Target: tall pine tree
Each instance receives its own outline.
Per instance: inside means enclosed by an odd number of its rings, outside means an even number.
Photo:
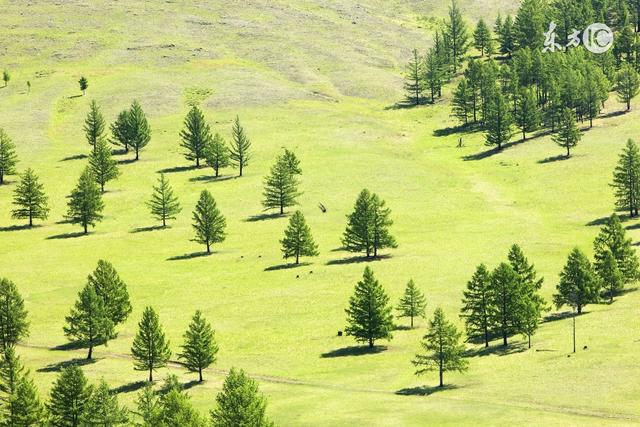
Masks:
[[[134,361],[134,370],[149,371],[149,382],[153,381],[153,371],[165,366],[169,360],[171,353],[168,342],[162,329],[158,316],[152,307],[146,307],[141,320],[138,325],[138,331],[134,339],[131,351]]]
[[[406,287],[403,295],[400,299],[397,307],[395,308],[400,312],[399,317],[410,317],[410,326],[413,330],[414,324],[414,318],[419,317],[424,317],[425,315],[426,300],[424,295],[416,285],[412,278],[410,279]]]
[[[405,82],[404,87],[407,94],[407,100],[414,105],[420,105],[422,98],[422,93],[424,86],[423,75],[424,77],[424,65],[421,58],[419,57],[417,49],[413,49],[412,56],[412,60],[407,64],[405,74]]]
[[[184,343],[182,346],[182,352],[177,356],[182,359],[185,366],[190,372],[198,372],[200,382],[203,381],[202,371],[216,362],[216,356],[219,350],[211,324],[204,318],[201,311],[197,310],[192,319],[187,330],[184,335]]]
[[[19,341],[27,337],[29,333],[29,323],[27,319],[27,312],[24,306],[24,301],[13,282],[5,278],[0,278],[0,313],[0,350],[4,351],[8,347],[16,345]]]
[[[193,227],[196,234],[193,240],[199,243],[207,245],[207,254],[211,252],[210,248],[212,244],[223,242],[226,237],[225,228],[226,230],[226,220],[217,207],[216,201],[208,190],[202,190],[199,200],[193,213]]]
[[[229,150],[222,136],[215,132],[215,135],[205,148],[204,152],[204,156],[208,165],[214,169],[216,179],[219,175],[220,169],[224,168],[230,165],[230,157]]]
[[[185,149],[184,155],[187,160],[196,162],[196,167],[200,167],[200,160],[205,158],[205,150],[212,138],[210,128],[206,122],[203,113],[197,106],[193,106],[187,115],[184,122],[184,129],[179,133],[182,140],[181,147]]]
[[[12,142],[8,134],[0,127],[0,185],[4,184],[6,175],[15,175],[16,173],[17,156],[15,152],[15,146]]]
[[[104,139],[105,122],[98,105],[96,101],[92,99],[90,106],[90,110],[85,120],[84,129],[87,141],[92,147],[94,151],[97,150],[97,142]]]
[[[457,4],[456,0],[452,0],[448,14],[448,20],[445,21],[445,31],[451,51],[453,73],[456,74],[462,63],[463,57],[465,56],[469,46],[469,36],[465,22]]]
[[[280,155],[272,167],[269,175],[265,178],[264,183],[263,199],[262,203],[265,210],[274,209],[278,209],[281,215],[284,214],[284,208],[293,206],[297,204],[297,199],[301,194],[298,190],[298,181],[296,174],[292,173],[290,168],[284,157]]]
[[[250,148],[251,148],[251,144],[245,133],[244,129],[240,123],[238,115],[237,115],[232,128],[232,141],[230,149],[230,158],[231,164],[239,169],[239,176],[242,176],[244,168],[249,165],[249,161],[251,157]]]
[[[489,347],[490,332],[492,325],[491,315],[493,309],[491,295],[491,275],[487,268],[484,264],[480,264],[467,284],[462,302],[463,306],[460,317],[464,318],[467,335],[470,337],[482,336],[486,347]]]
[[[104,193],[105,183],[118,177],[120,173],[117,166],[117,162],[112,157],[111,149],[109,147],[105,139],[103,138],[97,140],[93,151],[89,158],[89,165],[96,182],[100,185],[102,193]]]
[[[612,253],[623,276],[625,284],[633,283],[640,278],[640,264],[635,250],[632,245],[632,239],[627,237],[625,229],[622,225],[617,215],[613,214],[606,222],[595,239],[594,242],[594,253],[596,268],[601,268],[607,249]]]
[[[104,208],[104,204],[102,200],[101,190],[97,183],[91,170],[87,166],[82,173],[76,187],[71,193],[69,197],[66,219],[73,224],[80,224],[83,228],[86,235],[90,224],[94,228],[97,221],[101,221],[103,217],[101,213]]]
[[[283,239],[280,242],[282,246],[282,250],[284,259],[295,257],[295,264],[299,264],[299,260],[301,256],[316,256],[319,254],[317,246],[311,234],[311,231],[305,220],[304,216],[301,211],[296,211],[291,218]]]
[[[122,280],[112,264],[104,260],[99,260],[96,269],[88,276],[87,283],[94,288],[97,295],[103,300],[106,313],[114,326],[123,323],[130,315],[132,309],[126,283]]]
[[[58,427],[78,427],[82,425],[81,421],[85,415],[88,409],[87,405],[93,391],[80,367],[76,365],[72,365],[63,368],[51,388],[49,401],[47,404],[51,425]]]
[[[17,219],[28,219],[31,228],[34,219],[46,220],[49,212],[48,203],[48,199],[45,194],[43,185],[38,181],[38,177],[30,167],[21,176],[20,182],[14,192],[14,197],[13,204],[15,207],[12,212],[12,218]]]
[[[577,313],[581,314],[584,307],[589,303],[598,303],[601,284],[600,280],[594,271],[591,264],[585,254],[576,247],[569,255],[565,266],[560,274],[560,280],[557,286],[557,292],[553,297],[554,303],[558,309],[564,305],[568,305],[576,309]]]
[[[146,147],[150,141],[151,131],[147,118],[140,104],[137,100],[134,100],[128,113],[127,118],[127,125],[130,145],[134,148],[136,155],[134,160],[138,160],[140,151]]]
[[[511,129],[513,122],[512,116],[509,107],[505,98],[501,93],[495,93],[487,100],[486,115],[484,118],[486,133],[485,135],[486,145],[493,146],[497,146],[498,150],[502,149],[504,144],[510,140],[512,133]]]
[[[166,179],[164,174],[160,174],[157,186],[153,186],[154,191],[151,197],[147,204],[153,217],[162,222],[163,227],[166,227],[166,220],[175,219],[182,209],[179,203],[177,196],[175,196],[168,180]]]
[[[216,408],[211,411],[211,419],[213,427],[235,427],[239,426],[264,427],[273,427],[273,423],[266,418],[266,398],[259,392],[258,384],[243,371],[232,368],[226,378],[223,384],[222,390],[216,397]]]
[[[553,141],[560,146],[566,148],[567,152],[566,157],[570,157],[570,149],[576,146],[581,139],[582,135],[576,124],[575,115],[573,111],[568,108],[564,108],[560,113],[557,133],[552,136]]]
[[[616,209],[620,211],[628,211],[630,217],[637,216],[640,205],[640,151],[634,140],[629,138],[619,157],[618,163],[614,171],[612,187],[615,189]]]

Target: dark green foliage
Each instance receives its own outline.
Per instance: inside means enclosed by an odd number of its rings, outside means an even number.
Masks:
[[[105,307],[105,302],[96,292],[95,288],[91,285],[87,284],[78,295],[78,299],[75,304],[70,313],[66,318],[67,325],[63,328],[65,334],[71,342],[79,343],[88,347],[88,352],[87,359],[91,360],[94,346],[106,345],[107,341],[115,335],[114,326]]]
[[[446,74],[445,69],[448,64],[445,61],[438,53],[436,49],[430,49],[425,59],[424,72],[424,78],[426,87],[430,90],[430,102],[434,104],[436,96],[441,96],[441,90],[445,80],[446,80]]]
[[[96,101],[92,99],[90,106],[90,110],[85,120],[84,129],[87,140],[92,147],[94,151],[97,149],[97,143],[104,139],[105,122],[98,105]]]
[[[158,186],[153,186],[154,191],[150,199],[147,204],[153,217],[158,220],[162,221],[163,227],[166,227],[166,221],[170,219],[175,219],[182,209],[179,203],[177,196],[175,196],[168,180],[166,179],[164,174],[160,174],[158,181]]]
[[[637,216],[640,205],[640,152],[637,145],[634,140],[628,139],[625,147],[619,157],[618,163],[614,171],[612,187],[615,189],[616,209],[620,211],[628,210],[630,217]]]
[[[455,0],[452,0],[450,7],[449,6],[448,18],[445,22],[445,33],[447,40],[447,44],[450,46],[452,63],[453,73],[456,74],[463,61],[463,57],[465,56],[469,46],[469,36],[465,22]]]
[[[0,350],[4,350],[9,347],[15,345],[21,340],[27,337],[29,333],[29,323],[27,320],[27,312],[24,307],[24,302],[14,283],[6,278],[0,278]]]
[[[291,218],[283,239],[280,242],[282,246],[282,250],[284,259],[295,257],[295,263],[299,265],[299,260],[301,256],[315,256],[319,255],[318,248],[313,239],[310,228],[306,223],[304,216],[301,211],[296,211]]]
[[[424,88],[424,83],[423,79],[424,71],[424,64],[418,54],[417,49],[414,49],[412,53],[413,56],[411,61],[407,64],[405,74],[405,82],[404,87],[407,94],[407,100],[414,105],[419,105],[422,100],[422,92]]]
[[[509,14],[502,23],[499,29],[495,29],[498,37],[499,47],[500,53],[509,57],[511,57],[516,47],[515,34],[513,18]]]
[[[21,175],[20,182],[14,191],[14,195],[13,204],[15,207],[12,212],[12,218],[17,219],[28,219],[30,228],[33,224],[33,220],[38,219],[43,220],[47,219],[49,211],[48,204],[48,199],[45,194],[43,185],[38,181],[38,177],[33,170],[29,168]]]
[[[598,303],[601,283],[585,254],[576,247],[570,254],[563,270],[560,274],[560,281],[557,286],[557,293],[553,295],[554,302],[557,308],[568,305],[576,309],[578,314],[581,314],[584,306],[591,303]]]
[[[389,303],[389,298],[369,267],[365,267],[363,279],[357,283],[353,294],[349,300],[349,306],[346,310],[348,325],[345,330],[347,335],[353,336],[359,342],[368,342],[368,346],[372,348],[377,340],[384,339],[388,340],[392,339],[393,319],[392,313],[392,308]]]
[[[131,313],[132,309],[126,284],[121,278],[111,263],[104,260],[99,260],[96,268],[88,277],[88,284],[94,288],[97,295],[103,300],[106,313],[114,326],[123,323]]]
[[[82,425],[90,426],[113,427],[129,425],[129,419],[128,410],[118,403],[117,395],[111,392],[107,383],[102,379],[99,384],[93,391],[87,403],[87,407],[82,419]]]
[[[509,141],[512,135],[512,129],[513,120],[507,102],[502,94],[498,93],[494,93],[487,101],[486,116],[484,117],[486,133],[485,134],[486,145],[493,146],[497,146],[498,150],[502,149],[503,145]]]
[[[126,133],[129,138],[129,144],[134,148],[136,155],[135,159],[139,160],[139,152],[147,146],[150,140],[151,130],[144,112],[143,111],[141,106],[137,100],[134,100],[127,115],[127,128]]]
[[[489,347],[489,333],[492,326],[490,316],[492,308],[490,296],[491,276],[487,268],[484,264],[480,264],[476,269],[464,292],[463,305],[461,312],[461,316],[464,320],[468,337],[473,337],[482,336],[485,343],[485,347]]]
[[[595,263],[595,269],[601,281],[603,287],[605,291],[605,295],[609,298],[609,302],[612,303],[614,296],[621,292],[624,286],[624,277],[618,266],[617,261],[611,251],[607,248],[605,248],[600,260]]]
[[[519,48],[523,48],[527,47],[532,50],[541,49],[544,43],[544,33],[547,29],[549,21],[547,3],[545,0],[523,0],[516,15],[513,31],[516,43]]]
[[[417,368],[416,375],[420,375],[431,371],[439,371],[439,386],[444,387],[443,376],[444,372],[456,371],[463,372],[468,369],[468,362],[464,358],[464,345],[460,342],[461,334],[452,323],[446,320],[442,309],[439,307],[435,310],[433,319],[429,323],[429,328],[421,343],[424,353],[416,355],[412,362]]]
[[[104,204],[102,200],[101,190],[97,183],[95,178],[88,166],[82,173],[76,187],[69,196],[68,207],[66,218],[70,223],[82,225],[85,234],[87,234],[89,225],[95,227],[96,222],[101,221],[103,217],[101,213],[104,208]]]
[[[10,82],[11,77],[9,71],[5,69],[4,71],[3,69],[3,78],[2,76],[4,83],[4,87],[7,87],[9,80]]]
[[[300,166],[300,161],[292,150],[285,148],[282,156],[282,160],[287,166],[291,174],[296,175],[302,175],[302,170]]]
[[[141,320],[138,325],[138,331],[134,339],[131,351],[134,361],[134,369],[141,371],[149,371],[149,382],[153,381],[153,371],[166,365],[171,355],[169,344],[167,340],[160,324],[158,316],[152,307],[146,307]]]
[[[251,157],[250,148],[251,148],[251,144],[245,133],[244,129],[240,123],[238,115],[237,115],[232,128],[232,141],[230,149],[230,158],[231,164],[239,169],[239,176],[242,176],[244,168],[249,165],[249,161]]]
[[[50,419],[50,425],[54,427],[78,427],[82,425],[82,421],[88,408],[87,405],[91,397],[93,391],[80,367],[76,365],[63,368],[54,383],[50,392],[50,398],[47,407],[49,411]]]
[[[410,317],[410,326],[413,330],[414,324],[414,318],[419,317],[424,317],[425,315],[426,300],[424,295],[416,285],[412,279],[410,279],[406,287],[403,295],[399,301],[398,306],[395,308],[400,312],[399,317]]]
[[[215,173],[215,178],[219,176],[220,169],[224,168],[230,165],[230,157],[229,150],[223,138],[216,132],[214,136],[204,149],[204,156],[208,165],[214,169]]]
[[[4,180],[7,175],[15,175],[16,173],[17,156],[15,152],[15,146],[6,132],[0,127],[0,185],[4,184]]]
[[[522,88],[524,89],[520,89],[515,103],[516,107],[514,116],[516,124],[522,133],[522,140],[526,140],[526,136],[527,132],[530,133],[538,129],[540,124],[540,116],[535,96],[532,90]]]
[[[510,335],[519,332],[520,310],[521,306],[523,293],[522,284],[517,274],[509,264],[502,263],[491,273],[491,281],[489,291],[489,298],[491,310],[490,313],[491,324],[495,327],[497,333],[502,336],[504,347],[508,344],[507,340]]]
[[[88,87],[89,86],[87,78],[86,78],[83,76],[82,75],[78,82],[80,89],[83,93],[84,96]]]
[[[262,204],[265,210],[274,209],[279,209],[280,214],[284,214],[284,208],[297,205],[297,199],[301,194],[298,190],[298,180],[295,173],[293,173],[289,163],[283,155],[279,155],[271,169],[270,174],[265,178]]]
[[[193,106],[187,115],[184,122],[184,129],[179,133],[182,140],[181,147],[185,148],[185,159],[196,162],[196,167],[200,167],[200,160],[205,157],[205,152],[206,148],[210,143],[212,138],[210,128],[206,122],[203,113],[197,106]]]
[[[210,324],[202,315],[201,311],[197,309],[188,328],[184,335],[184,343],[182,347],[182,352],[177,356],[182,359],[185,366],[190,372],[198,372],[199,376],[199,382],[203,381],[202,370],[215,363],[217,354],[219,350],[218,346],[215,340],[214,332]]]
[[[117,162],[112,157],[111,149],[109,147],[105,139],[101,138],[96,143],[94,150],[89,158],[89,165],[96,181],[100,186],[103,193],[105,185],[108,181],[112,180],[118,177],[120,173],[117,166]]]
[[[576,124],[575,113],[568,108],[564,108],[560,113],[557,133],[552,136],[553,141],[560,146],[566,148],[567,152],[566,156],[570,157],[570,149],[576,146],[581,139],[582,135]]]
[[[0,363],[0,426],[5,427],[26,427],[43,425],[45,416],[44,408],[39,399],[37,390],[29,374],[29,371],[25,371],[19,357],[15,353],[15,347],[8,347],[1,356]]]
[[[630,65],[626,65],[618,72],[617,77],[616,92],[617,92],[619,101],[625,103],[628,111],[631,109],[631,101],[640,91],[640,78],[637,72]]]
[[[626,236],[626,232],[617,215],[613,214],[602,228],[594,241],[594,254],[596,267],[601,266],[603,262],[607,249],[612,253],[623,276],[625,284],[634,283],[640,276],[640,264],[635,250],[632,245],[632,240]]]
[[[172,427],[176,426],[185,427],[209,427],[205,420],[196,410],[193,406],[188,395],[180,389],[175,388],[170,390],[166,393],[161,395],[158,400],[159,409],[153,422],[149,427]]]
[[[131,130],[129,126],[129,110],[126,109],[120,112],[115,122],[111,125],[112,139],[109,141],[113,144],[123,147],[126,153],[129,153],[129,148],[132,144],[132,139]]]
[[[540,324],[542,313],[542,305],[537,304],[535,300],[529,300],[525,299],[520,307],[519,322],[518,320],[519,325],[518,330],[528,339],[528,348],[531,348],[531,338],[537,330]]]
[[[452,105],[452,111],[454,116],[464,124],[468,124],[469,118],[473,118],[473,111],[474,109],[471,89],[466,78],[460,79],[460,81],[453,94]]]
[[[196,235],[193,240],[199,243],[207,245],[207,253],[211,253],[210,248],[212,244],[223,242],[226,237],[225,228],[226,230],[226,220],[217,207],[216,201],[208,190],[202,190],[199,200],[193,213],[193,225]]]
[[[240,426],[263,427],[273,427],[273,423],[266,418],[266,398],[259,392],[258,385],[254,380],[247,376],[243,370],[237,370],[232,367],[224,382],[222,390],[216,397],[217,407],[211,411],[211,419],[213,427],[236,427]]]
[[[389,232],[389,228],[393,223],[390,217],[390,209],[385,207],[385,203],[375,194],[370,193],[367,189],[363,189],[359,195],[354,207],[354,211],[347,216],[348,222],[347,227],[343,235],[342,242],[345,249],[352,252],[365,252],[367,257],[378,255],[378,250],[388,247],[394,248],[398,246],[394,238]]]
[[[481,56],[484,56],[484,54],[491,55],[494,51],[494,44],[492,35],[491,31],[483,19],[481,18],[477,24],[473,35],[474,39],[474,47],[480,51]]]

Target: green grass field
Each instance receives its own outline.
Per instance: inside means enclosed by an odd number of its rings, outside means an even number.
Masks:
[[[188,390],[202,413],[211,409],[227,369],[238,366],[257,379],[269,399],[268,414],[278,425],[557,425],[640,425],[640,292],[629,292],[611,305],[590,306],[578,320],[578,352],[571,357],[571,319],[544,322],[529,351],[519,336],[506,354],[497,350],[470,358],[469,373],[446,375],[450,388],[436,392],[437,374],[416,379],[411,361],[427,321],[421,320],[417,329],[396,331],[385,352],[357,355],[352,338],[335,336],[345,325],[344,307],[366,264],[348,261],[352,255],[340,250],[340,237],[358,192],[365,187],[379,194],[392,210],[399,249],[385,251],[391,258],[369,263],[395,302],[411,277],[427,294],[429,316],[438,305],[457,323],[462,289],[480,261],[495,266],[517,241],[545,279],[542,293],[549,301],[568,253],[576,245],[590,254],[598,226],[588,225],[612,213],[611,175],[620,150],[628,137],[639,137],[640,104],[631,113],[598,119],[568,161],[543,161],[564,152],[545,135],[479,160],[486,148],[481,134],[464,134],[464,148],[456,148],[459,134],[436,136],[433,132],[455,126],[446,98],[436,105],[410,109],[388,109],[402,97],[402,69],[412,49],[430,46],[432,18],[447,12],[443,1],[297,1],[214,2],[198,6],[174,1],[117,3],[71,1],[61,3],[0,1],[0,66],[13,72],[8,87],[0,89],[0,123],[17,145],[21,170],[32,166],[43,182],[52,207],[50,219],[33,229],[19,229],[9,213],[17,176],[0,189],[0,275],[14,281],[25,298],[31,321],[31,334],[18,350],[45,397],[60,365],[85,356],[84,350],[56,349],[67,342],[62,331],[65,317],[99,258],[111,261],[128,285],[134,310],[115,341],[95,350],[96,361],[82,368],[93,382],[103,376],[127,404],[134,403],[136,384],[147,376],[134,370],[128,355],[141,313],[146,305],[156,307],[176,355],[191,314],[199,308],[213,324],[221,350],[217,365],[206,373],[207,381]],[[90,235],[77,237],[80,227],[62,223],[67,198],[85,164],[89,148],[81,127],[91,99],[99,101],[108,123],[135,98],[140,101],[151,122],[152,140],[139,161],[120,164],[122,176],[107,187],[105,218]],[[260,219],[262,180],[282,146],[295,150],[303,165],[301,206],[322,254],[295,269],[269,269],[282,264],[279,242],[288,219]],[[238,114],[252,142],[254,157],[240,180],[230,168],[219,181],[210,179],[212,169],[180,170],[190,164],[180,153],[178,132],[190,101],[199,100],[213,129],[229,138],[232,120]],[[192,241],[191,212],[202,189],[211,190],[228,222],[228,238],[208,257],[188,257],[204,249]],[[184,209],[168,230],[149,230],[155,223],[144,204],[160,171],[166,171]],[[515,10],[514,1],[467,0],[461,7],[469,21]],[[185,384],[197,378],[174,365],[156,374],[176,373]],[[83,98],[76,84],[82,74],[91,85]],[[634,241],[640,239],[638,222],[625,222]],[[623,109],[611,96],[604,115]]]

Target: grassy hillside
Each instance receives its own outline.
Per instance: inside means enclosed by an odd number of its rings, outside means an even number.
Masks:
[[[9,214],[14,181],[0,188],[0,275],[16,281],[30,311],[31,335],[19,350],[44,395],[61,365],[85,356],[84,350],[64,350],[63,319],[99,258],[111,261],[127,283],[135,310],[114,341],[96,350],[96,361],[82,368],[93,382],[103,376],[131,404],[145,373],[135,372],[128,354],[144,306],[157,308],[175,354],[192,313],[199,308],[213,323],[221,349],[217,366],[206,373],[207,381],[188,390],[202,413],[212,408],[227,369],[240,366],[257,379],[269,399],[268,414],[279,425],[497,425],[517,422],[544,425],[628,425],[640,422],[640,336],[637,318],[640,292],[629,292],[612,305],[590,306],[578,320],[579,352],[571,357],[571,320],[545,321],[528,351],[520,341],[506,353],[496,350],[471,357],[469,373],[444,377],[455,386],[436,392],[437,374],[417,379],[410,364],[427,321],[414,330],[398,330],[384,352],[360,355],[351,338],[335,336],[344,326],[344,307],[365,266],[340,249],[340,237],[358,192],[365,187],[379,194],[392,210],[399,249],[385,251],[391,257],[369,264],[395,302],[411,277],[427,293],[429,316],[438,305],[457,323],[462,291],[478,262],[494,265],[505,258],[510,245],[517,241],[545,279],[542,293],[549,301],[568,252],[577,244],[589,254],[599,221],[612,210],[611,172],[625,140],[638,134],[638,111],[597,120],[569,161],[551,161],[563,151],[547,137],[538,137],[487,157],[481,134],[464,134],[464,148],[456,148],[459,135],[441,131],[455,125],[445,102],[413,109],[388,108],[402,97],[402,68],[414,46],[423,49],[430,45],[432,20],[447,12],[441,1],[294,2],[266,1],[228,1],[196,6],[175,1],[118,3],[69,1],[65,3],[4,1],[0,6],[0,65],[13,73],[8,87],[0,90],[0,124],[15,140],[22,168],[34,167],[50,196],[51,218],[35,229],[20,229]],[[153,139],[137,163],[120,155],[122,176],[107,187],[105,219],[89,236],[78,236],[79,228],[62,222],[67,199],[84,165],[89,148],[81,128],[91,98],[97,100],[109,122],[136,98],[150,118]],[[282,146],[295,150],[303,165],[301,207],[320,247],[321,255],[300,268],[284,269],[278,243],[288,219],[261,217],[262,180]],[[239,115],[253,144],[254,159],[240,180],[230,168],[220,180],[211,179],[212,169],[193,170],[180,153],[178,132],[191,101],[199,101],[214,130],[229,138],[232,119]],[[191,256],[204,249],[191,240],[191,213],[201,189],[211,190],[228,222],[228,239],[209,257]],[[155,230],[145,204],[160,171],[166,172],[185,209],[168,230]],[[462,8],[470,21],[515,9],[513,2],[467,1]],[[174,372],[187,384],[196,377],[173,365],[156,376]],[[90,80],[87,95],[81,97],[76,82],[82,74]],[[637,222],[626,222],[634,241],[640,237]],[[605,115],[623,108],[610,99]]]

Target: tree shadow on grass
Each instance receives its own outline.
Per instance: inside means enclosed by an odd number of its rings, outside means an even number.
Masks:
[[[238,177],[234,176],[220,176],[216,177],[211,175],[203,175],[189,178],[190,183],[191,182],[220,182],[235,179]]]
[[[393,330],[398,331],[410,331],[414,329],[417,329],[417,327],[411,328],[411,326],[407,325],[394,325]]]
[[[276,265],[265,268],[264,271],[274,271],[292,269],[299,267],[303,267],[311,265],[311,263],[307,262],[302,262],[298,264],[292,263],[291,263]]]
[[[190,165],[188,166],[178,166],[169,168],[165,168],[157,171],[159,173],[171,173],[184,172],[194,170],[198,168],[194,165]]]
[[[76,154],[78,155],[74,155],[66,157],[60,160],[60,162],[70,161],[77,160],[86,159],[88,156],[85,154]]]
[[[50,348],[50,350],[55,351],[62,351],[77,350],[85,348],[88,348],[85,343],[81,342],[66,342],[68,343],[61,344]]]
[[[544,159],[540,160],[537,161],[538,164],[545,164],[552,163],[560,161],[564,161],[570,159],[570,157],[568,157],[564,154],[560,154],[562,155],[551,156]]]
[[[94,359],[78,358],[73,359],[59,362],[50,364],[38,369],[37,368],[37,372],[59,372],[65,368],[72,366],[84,366],[96,363],[98,359],[92,358]]]
[[[275,219],[279,218],[286,217],[286,214],[274,213],[263,213],[265,214],[253,215],[243,221],[248,222],[257,222],[267,220]]]
[[[213,254],[205,251],[198,251],[200,252],[196,252],[180,255],[174,256],[166,259],[169,261],[176,261],[194,259],[192,258],[206,257]]]
[[[155,225],[153,226],[141,227],[132,229],[129,233],[136,233],[149,232],[163,229],[168,228],[168,226],[166,227],[162,225]]]
[[[534,139],[535,138],[529,138],[526,140],[521,139],[503,144],[501,149],[494,147],[478,153],[469,155],[462,156],[463,161],[475,161],[482,160],[500,153],[507,149],[512,147]]]
[[[552,313],[546,316],[542,319],[542,323],[545,323],[569,319],[574,316],[572,311],[564,311],[562,312]],[[576,317],[580,317],[583,315],[587,314],[588,312],[583,309],[582,313],[579,315],[576,314]]]
[[[62,233],[60,234],[49,236],[45,239],[50,240],[65,239],[76,238],[88,235],[90,233],[84,233],[82,230],[78,232]]]
[[[468,134],[476,132],[480,130],[481,128],[479,124],[475,124],[469,123],[470,124],[448,127],[434,130],[433,135],[437,137],[449,136],[455,134]]]
[[[379,255],[376,257],[357,256],[328,261],[325,265],[342,265],[359,263],[366,262],[372,262],[379,261],[392,258],[392,256],[388,254],[383,255]]]
[[[430,387],[428,386],[419,386],[408,388],[404,388],[399,390],[395,392],[395,394],[405,396],[428,396],[435,393],[450,390],[458,389],[459,387],[455,385],[451,384],[445,384],[443,387],[435,386]]]
[[[42,226],[40,225],[36,225],[30,226],[27,224],[22,224],[20,225],[15,225],[3,227],[0,227],[0,232],[7,232],[23,230],[38,228]]]
[[[604,114],[601,115],[600,118],[608,118],[620,116],[625,114],[629,112],[630,111],[624,110],[615,110],[617,111],[612,111],[608,113]]]
[[[199,385],[204,384],[204,380],[202,383],[197,380],[192,380],[182,384],[183,391],[184,390],[188,390]]]
[[[371,348],[367,346],[353,346],[345,347],[338,349],[334,350],[321,354],[320,358],[329,358],[342,357],[359,356],[377,354],[387,350],[388,346],[382,346],[378,345]]]
[[[147,381],[135,381],[130,383],[122,385],[118,387],[111,389],[111,392],[114,394],[129,393],[137,391],[143,388],[147,383]]]
[[[79,98],[83,96],[82,94],[77,94],[79,95],[74,95],[68,96],[68,99],[72,99]]]
[[[117,160],[117,163],[121,165],[130,164],[137,162],[137,161],[139,161],[134,158],[129,158],[131,159],[123,159]]]
[[[526,351],[528,348],[526,343],[513,343],[506,346],[500,345],[495,346],[483,347],[479,349],[469,349],[465,350],[464,355],[466,357],[479,357],[492,355],[505,356],[520,353]]]

